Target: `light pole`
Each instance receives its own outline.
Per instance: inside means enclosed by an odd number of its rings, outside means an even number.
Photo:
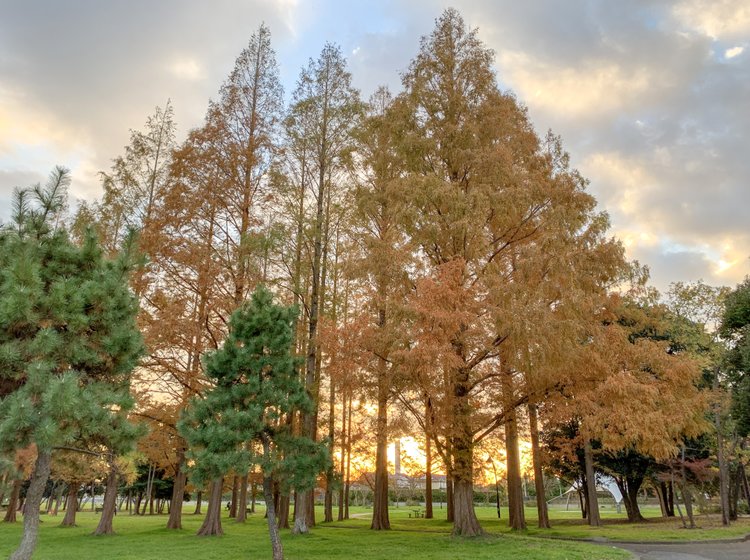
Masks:
[[[500,501],[499,484],[496,468],[494,461],[489,454],[487,458],[487,463],[491,465],[493,469],[494,477],[495,481],[496,497],[496,502],[497,516],[499,520],[501,517]]]

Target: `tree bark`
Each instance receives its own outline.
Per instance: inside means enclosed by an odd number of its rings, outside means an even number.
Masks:
[[[451,448],[453,453],[453,461],[452,476],[454,485],[453,490],[453,503],[454,511],[453,536],[477,536],[482,535],[483,531],[476,516],[473,499],[473,435],[468,421],[469,417],[466,407],[468,407],[468,400],[464,398],[462,403],[457,406],[458,410],[456,417],[457,430],[452,440]],[[458,390],[459,394],[464,391]]]
[[[229,518],[236,518],[237,514],[237,505],[238,495],[239,481],[239,477],[235,475],[233,477],[231,499],[229,513]]]
[[[288,493],[281,496],[280,501],[278,516],[278,522],[279,528],[289,529],[290,527],[289,519],[290,519],[289,512],[290,514],[290,496]]]
[[[523,493],[521,478],[520,456],[518,442],[517,419],[517,414],[515,410],[509,410],[506,415],[505,428],[506,452],[506,463],[508,494],[509,522],[509,527],[514,530],[526,530]]]
[[[266,513],[267,521],[273,554],[273,560],[283,560],[283,549],[277,524],[273,492],[273,483],[269,476],[264,475],[263,480],[263,490],[266,507]]]
[[[625,506],[628,519],[628,522],[632,523],[645,521],[640,511],[637,501],[637,496],[643,481],[643,477],[615,477],[616,483],[623,497],[623,501]]]
[[[538,517],[538,528],[550,529],[548,509],[546,499],[546,491],[545,487],[541,461],[541,453],[539,441],[538,416],[537,406],[532,404],[528,406],[532,452],[532,459],[534,471],[536,498]]]
[[[722,524],[727,527],[730,523],[729,510],[729,476],[728,467],[724,451],[724,439],[722,429],[721,415],[717,404],[714,413],[714,426],[716,431],[717,453],[717,458],[719,469],[719,484]],[[719,372],[717,367],[714,372],[713,386],[714,392],[718,392],[719,388]]]
[[[433,502],[432,479],[432,463],[431,440],[428,434],[425,434],[426,471],[425,474],[425,519],[433,519]]]
[[[114,460],[114,457],[110,457],[110,468],[107,479],[105,492],[101,516],[98,525],[92,534],[95,535],[109,535],[114,534],[113,525],[113,519],[115,514],[118,480],[118,474],[117,467]]]
[[[17,512],[20,493],[23,481],[19,479],[14,480],[14,481],[7,509],[4,518],[4,522],[9,523],[14,523],[17,519]]]
[[[51,462],[51,451],[39,449],[29,488],[26,497],[26,506],[23,524],[23,533],[20,545],[10,556],[8,560],[31,560],[38,538],[40,504],[50,472]]]
[[[196,506],[193,515],[200,515],[201,513],[202,501],[202,490],[197,490],[196,497]]]
[[[590,441],[587,437],[584,442],[584,457],[586,477],[586,485],[587,511],[588,521],[590,526],[600,526],[601,523],[596,486],[595,474],[593,464],[593,455]]]
[[[209,503],[204,521],[197,534],[199,536],[223,535],[223,531],[221,525],[221,499],[223,488],[223,478],[216,478],[211,483],[209,493]]]
[[[454,486],[452,478],[449,469],[446,469],[446,520],[451,523],[453,523],[455,518],[454,511]]]
[[[180,452],[178,458],[178,463],[176,472],[174,478],[174,482],[167,525],[167,529],[182,529],[182,514],[186,481],[186,474],[184,470],[184,454]]]
[[[240,478],[239,487],[238,500],[236,521],[239,523],[244,523],[247,518],[247,496],[248,474],[246,473]]]

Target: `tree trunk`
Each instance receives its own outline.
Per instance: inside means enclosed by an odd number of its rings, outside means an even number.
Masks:
[[[453,494],[454,487],[452,478],[449,470],[446,468],[446,520],[451,523],[453,523],[455,518],[454,511],[454,492]]]
[[[586,438],[584,444],[584,457],[586,477],[586,485],[587,511],[588,521],[590,526],[600,526],[601,523],[596,486],[596,482],[593,464],[593,455],[590,440]]]
[[[23,481],[19,479],[14,480],[14,481],[7,509],[4,518],[4,522],[9,523],[14,523],[17,519],[17,512],[20,493]]]
[[[518,442],[517,419],[517,414],[515,410],[510,410],[506,415],[505,428],[507,485],[508,491],[509,527],[513,530],[525,530],[526,528],[523,493],[521,478],[520,455]]]
[[[482,535],[483,531],[476,516],[473,500],[473,436],[468,421],[469,417],[462,405],[458,405],[459,410],[456,415],[457,431],[452,440],[451,448],[453,453],[453,467],[451,472],[454,484],[453,491],[453,501],[454,511],[453,536],[475,536]],[[468,400],[463,404],[468,407]]]
[[[433,519],[433,502],[432,479],[432,465],[431,440],[429,435],[425,434],[426,469],[425,476],[425,519]]]
[[[539,441],[538,418],[538,411],[536,405],[528,405],[532,451],[532,457],[534,472],[535,486],[538,517],[538,528],[550,529],[549,517],[546,497],[546,492],[541,461],[541,453]]]
[[[186,482],[186,474],[184,470],[184,457],[182,452],[179,453],[177,469],[174,478],[174,482],[169,512],[169,517],[166,525],[167,529],[182,529],[182,522],[181,524],[184,497]]]
[[[632,523],[645,521],[640,511],[637,499],[638,493],[641,487],[643,481],[643,477],[615,477],[616,483],[622,495],[627,514],[628,522]]]
[[[471,480],[459,479],[454,479],[454,490],[453,494],[454,510],[454,519],[453,536],[466,536],[470,537],[482,535],[484,533],[479,523],[474,510],[473,497],[473,485]]]
[[[98,525],[92,534],[95,535],[109,535],[114,534],[113,525],[113,519],[115,514],[118,480],[118,474],[116,465],[113,456],[110,459],[110,470],[108,474],[101,516]]]
[[[204,521],[197,534],[199,536],[223,535],[223,531],[221,525],[221,499],[223,488],[223,478],[218,478],[211,481],[209,492],[209,503]]]
[[[288,493],[281,496],[280,501],[278,516],[278,522],[279,528],[290,529],[289,517],[290,509],[290,496]]]
[[[200,515],[201,513],[202,501],[202,490],[197,490],[196,497],[196,506],[193,515]]]
[[[348,415],[346,443],[346,454],[347,462],[345,479],[344,514],[344,518],[349,520],[350,516],[349,508],[350,502],[351,474],[352,437],[352,403],[353,397],[351,389],[348,395]]]
[[[667,507],[667,496],[666,483],[663,481],[658,482],[653,480],[653,487],[658,498],[660,507],[661,514],[663,518],[669,518]]]
[[[729,510],[729,472],[724,450],[724,439],[722,431],[722,425],[720,412],[717,407],[714,413],[714,426],[716,431],[717,453],[717,458],[719,469],[719,484],[722,524],[727,527],[730,523]],[[719,389],[719,373],[717,368],[714,372],[713,388],[716,393]]]
[[[248,474],[246,473],[240,478],[239,489],[236,521],[239,523],[244,523],[247,518],[247,496]]]
[[[237,512],[238,489],[239,487],[239,477],[235,475],[233,478],[232,487],[231,499],[229,513],[228,518],[236,518]]]
[[[31,560],[38,538],[40,504],[50,472],[51,460],[51,451],[39,449],[35,467],[26,496],[26,505],[23,524],[23,533],[20,545],[10,556],[8,560]]]
[[[273,483],[269,476],[263,475],[263,490],[266,507],[266,513],[267,521],[273,554],[273,560],[283,560],[283,549],[277,524],[273,492]]]

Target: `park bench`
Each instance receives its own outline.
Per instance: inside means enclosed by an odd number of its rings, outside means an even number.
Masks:
[[[412,509],[409,513],[409,518],[424,518],[425,515],[424,510],[420,509]]]

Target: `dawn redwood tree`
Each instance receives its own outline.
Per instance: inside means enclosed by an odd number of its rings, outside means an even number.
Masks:
[[[311,244],[312,254],[309,304],[307,316],[306,359],[304,366],[305,384],[314,404],[314,409],[302,416],[302,433],[314,441],[317,436],[317,413],[320,379],[319,321],[322,307],[324,252],[327,242],[326,211],[333,179],[339,174],[352,146],[352,130],[360,117],[363,109],[358,90],[354,88],[340,47],[327,43],[317,60],[310,60],[307,67],[302,70],[287,118],[287,134],[290,139],[306,136],[304,155],[310,157],[309,163],[305,163],[313,172],[310,181],[314,185],[315,207]],[[309,525],[314,524],[314,510],[311,492],[304,490],[296,493],[294,533],[307,533]]]
[[[190,444],[189,457],[194,461],[193,476],[197,483],[218,479],[232,469],[238,472],[248,472],[251,466],[259,465],[263,478],[263,491],[274,560],[283,559],[283,553],[276,518],[273,490],[275,482],[301,489],[309,489],[314,485],[317,473],[326,468],[329,459],[326,446],[307,437],[294,435],[284,420],[289,413],[311,411],[312,403],[299,378],[296,359],[291,353],[297,309],[273,304],[271,292],[259,286],[248,301],[232,315],[227,338],[221,348],[205,357],[205,373],[216,385],[202,397],[194,399],[178,425]]]
[[[517,442],[516,410],[559,384],[556,369],[548,365],[559,360],[553,350],[574,344],[591,318],[583,310],[596,309],[606,287],[623,269],[622,247],[605,236],[609,221],[596,212],[596,201],[586,191],[586,181],[572,168],[556,137],[539,138],[513,95],[500,92],[492,66],[493,53],[479,41],[476,30],[468,30],[457,11],[449,9],[438,19],[431,35],[422,38],[420,52],[403,75],[404,93],[397,98],[401,148],[408,174],[408,197],[412,208],[404,227],[418,247],[421,258],[409,303],[413,319],[405,368],[415,381],[409,407],[420,420],[449,470],[453,481],[454,534],[472,536],[482,532],[473,508],[473,457],[475,444],[503,425],[506,431],[512,528],[524,529]],[[425,397],[429,397],[432,414],[423,414]]]
[[[81,246],[74,245],[59,224],[59,213],[64,207],[69,176],[67,170],[56,167],[46,185],[15,191],[12,221],[0,231],[0,375],[3,389],[0,404],[0,444],[4,450],[17,449],[33,444],[37,446],[37,456],[27,496],[22,541],[11,557],[18,560],[31,558],[37,541],[40,503],[50,473],[52,453],[58,447],[74,447],[77,441],[86,442],[103,434],[117,435],[118,426],[128,430],[121,418],[134,405],[129,391],[131,374],[142,351],[142,340],[135,323],[137,304],[128,287],[128,274],[132,267],[133,256],[126,251],[113,261],[106,260],[93,232],[86,235]]]
[[[408,207],[404,193],[403,176],[403,160],[398,152],[396,138],[398,121],[390,114],[393,100],[388,90],[382,87],[370,98],[367,115],[356,133],[358,160],[361,164],[360,181],[355,191],[355,205],[352,222],[353,236],[362,247],[361,255],[352,262],[353,275],[362,279],[368,301],[362,313],[371,320],[361,343],[369,354],[365,367],[370,371],[377,407],[375,473],[373,493],[373,512],[371,528],[375,530],[389,529],[388,504],[388,405],[392,395],[392,354],[399,341],[400,318],[399,311],[403,308],[408,286],[406,270],[413,254],[402,226]]]

